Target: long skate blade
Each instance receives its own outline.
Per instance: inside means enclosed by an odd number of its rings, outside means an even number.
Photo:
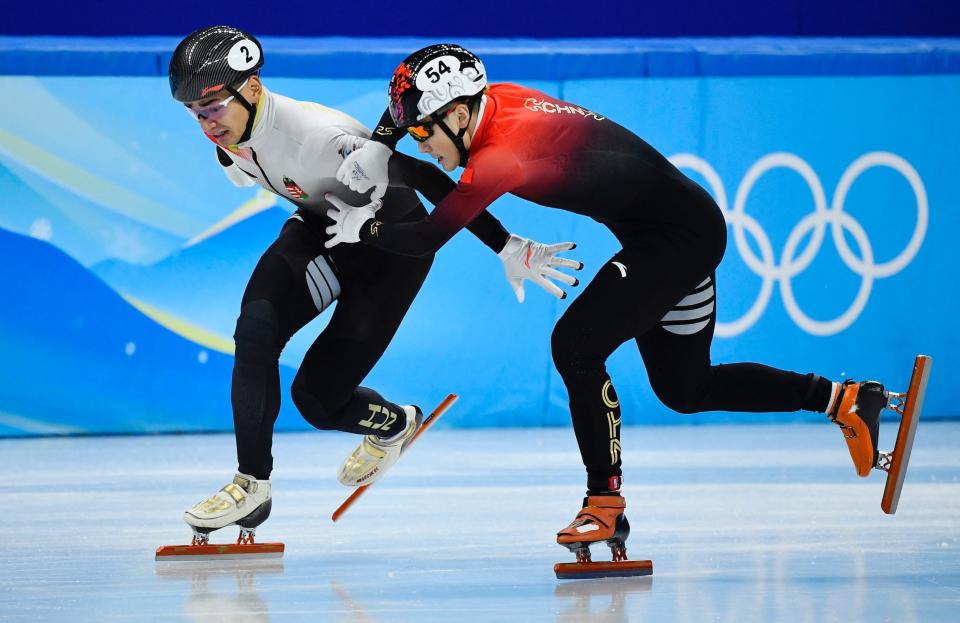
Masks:
[[[450,393],[423,422],[421,426],[407,445],[404,454],[409,451],[409,449],[424,432],[450,408],[458,399],[458,395]],[[336,522],[369,487],[373,486],[376,482],[359,486],[332,514],[332,521]]]
[[[255,543],[251,544],[218,544],[196,545],[170,545],[157,548],[155,557],[155,561],[175,561],[198,560],[270,558],[278,558],[283,556],[284,548],[284,543]]]
[[[653,575],[653,566],[651,560],[627,560],[615,562],[600,561],[585,563],[556,563],[554,568],[557,579],[575,579],[644,576]]]
[[[915,435],[920,417],[932,363],[932,358],[925,355],[917,355],[900,424],[882,499],[881,507],[885,513],[892,514],[896,512],[907,469]]]

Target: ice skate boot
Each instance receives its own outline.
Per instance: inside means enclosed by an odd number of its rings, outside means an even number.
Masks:
[[[393,436],[384,438],[373,435],[366,435],[358,446],[339,468],[337,476],[339,482],[344,485],[354,487],[371,484],[379,478],[394,464],[418,431],[423,421],[422,411],[417,406],[402,406],[406,416],[406,426]]]
[[[156,555],[157,560],[167,557],[182,559],[186,557],[204,557],[242,554],[282,555],[284,545],[280,543],[255,544],[255,529],[268,518],[272,507],[271,484],[269,480],[258,480],[239,472],[231,482],[214,495],[184,512],[184,521],[193,529],[193,538],[190,546],[165,546],[158,549]],[[240,526],[240,533],[235,545],[209,545],[209,533],[230,525]]]
[[[888,472],[881,507],[888,514],[895,514],[903,485],[915,434],[923,404],[932,362],[929,356],[917,355],[907,392],[899,393],[885,390],[881,384],[874,381],[859,383],[848,381],[842,386],[834,408],[827,416],[841,427],[858,475],[865,478],[873,468]],[[901,417],[894,449],[890,452],[878,450],[880,414],[885,407]]]
[[[408,421],[412,419],[419,423],[416,431],[403,441],[401,449],[402,453],[406,453],[410,446],[432,426],[458,399],[457,394],[449,394],[426,418],[422,417],[418,408],[414,407],[405,407],[405,410],[414,408],[413,418],[408,417],[412,414],[407,410]],[[339,507],[333,513],[331,518],[335,523],[370,487],[372,482],[368,479],[365,483],[355,488]],[[380,474],[384,471],[381,467]]]
[[[583,507],[572,523],[557,534],[557,542],[572,551],[577,559],[577,563],[556,563],[554,570],[559,579],[635,576],[652,575],[652,562],[648,560],[631,561],[627,559],[625,543],[630,531],[629,523],[624,513],[625,501],[621,495],[597,495],[584,498]],[[612,551],[612,562],[591,561],[590,545],[605,541]]]
[[[833,411],[827,416],[841,428],[858,475],[865,478],[877,464],[880,415],[882,410],[887,404],[887,395],[882,384],[875,381],[857,382],[849,380],[842,385]]]

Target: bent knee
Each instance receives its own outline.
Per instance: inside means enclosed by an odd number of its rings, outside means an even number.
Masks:
[[[683,414],[692,414],[702,412],[702,401],[701,397],[702,393],[698,388],[687,385],[673,385],[653,384],[652,387],[657,397],[667,407],[676,412]]]
[[[321,430],[334,430],[334,410],[327,407],[323,400],[313,392],[309,390],[302,378],[298,374],[291,387],[291,397],[297,409],[303,418],[314,427]]]

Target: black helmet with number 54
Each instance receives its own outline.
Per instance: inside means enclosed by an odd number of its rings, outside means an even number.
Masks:
[[[257,73],[263,64],[263,52],[259,41],[251,35],[233,27],[220,25],[195,31],[181,41],[174,52],[169,65],[169,77],[171,92],[174,98],[181,102],[192,102],[224,89],[233,94],[234,88],[250,76]]]
[[[421,49],[407,57],[396,70],[389,84],[389,111],[394,122],[399,129],[420,123],[458,98],[479,95],[487,84],[485,67],[475,54],[456,44],[436,44]]]

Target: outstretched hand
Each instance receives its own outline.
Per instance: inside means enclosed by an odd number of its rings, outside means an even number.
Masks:
[[[552,295],[561,299],[566,298],[566,293],[554,283],[551,279],[573,287],[579,285],[579,280],[568,274],[561,272],[556,268],[582,269],[583,264],[577,261],[559,257],[558,253],[574,249],[577,244],[570,242],[547,245],[512,234],[498,255],[503,263],[506,277],[520,303],[525,300],[524,280],[531,280]]]
[[[323,244],[327,248],[331,248],[341,243],[354,243],[359,242],[359,232],[365,222],[375,217],[375,213],[382,205],[378,199],[366,205],[357,207],[347,204],[331,193],[325,193],[324,198],[334,207],[327,209],[327,216],[335,222],[326,228],[326,233],[333,236]]]

